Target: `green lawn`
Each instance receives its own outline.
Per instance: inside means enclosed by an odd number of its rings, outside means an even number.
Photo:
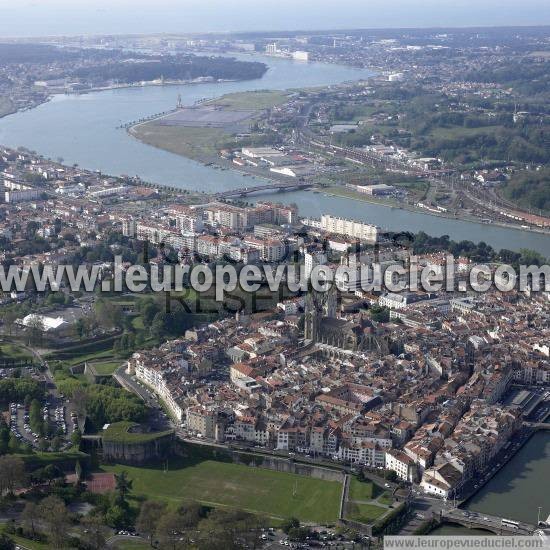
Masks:
[[[25,360],[28,359],[32,359],[31,354],[24,349],[20,347],[15,344],[9,343],[0,343],[0,359],[4,358],[13,359],[21,359]]]
[[[430,135],[431,136],[437,139],[459,139],[463,137],[468,137],[480,135],[489,135],[495,132],[502,127],[497,125],[492,126],[476,127],[472,128],[461,126],[437,127],[431,130]]]
[[[394,500],[394,499],[391,494],[387,491],[385,491],[377,500],[378,503],[389,506],[393,504]]]
[[[107,361],[103,362],[93,363],[92,365],[96,372],[100,375],[112,375],[117,368],[120,367],[123,362],[121,361]]]
[[[349,493],[349,500],[356,501],[368,501],[377,498],[381,491],[379,487],[369,481],[361,482],[356,477],[352,477],[350,482]]]
[[[164,472],[162,467],[141,468],[118,465],[104,467],[105,471],[119,472],[126,470],[133,481],[134,492],[145,497],[177,503],[185,499],[193,499],[206,504],[239,508],[277,518],[296,517],[303,521],[323,523],[333,523],[337,520],[342,484],[307,477],[229,463],[206,460],[193,463],[173,460],[169,466],[168,471]]]
[[[383,507],[372,504],[352,503],[348,503],[348,512],[347,517],[359,522],[368,524],[372,523],[386,513],[387,509]]]
[[[14,106],[9,97],[4,96],[0,96],[0,117],[1,117],[5,116],[14,112]]]
[[[131,432],[130,428],[138,425],[132,422],[127,422],[123,421],[110,424],[108,428],[102,432],[103,441],[113,441],[123,443],[145,443],[166,435],[172,433],[172,430],[167,430],[163,432],[148,432],[144,433],[136,432]]]
[[[8,535],[16,544],[22,547],[27,548],[31,550],[47,550],[53,548],[46,543],[37,542],[32,540],[8,533]],[[0,526],[0,532],[5,531],[5,526]]]
[[[139,540],[125,540],[117,543],[114,547],[118,550],[150,550],[151,546],[147,543]]]
[[[281,91],[259,90],[246,92],[229,94],[213,100],[207,103],[223,106],[228,109],[261,110],[267,109],[283,103],[288,99],[288,93]]]
[[[139,140],[149,145],[183,156],[197,160],[217,157],[218,151],[226,145],[231,136],[219,128],[208,128],[177,126],[163,126],[155,120],[132,127],[131,134]]]

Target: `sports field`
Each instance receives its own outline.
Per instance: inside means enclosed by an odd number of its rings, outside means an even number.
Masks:
[[[119,472],[125,469],[133,482],[133,490],[136,495],[141,495],[153,499],[176,503],[186,499],[192,499],[207,504],[243,509],[275,518],[296,517],[302,521],[329,524],[334,523],[337,519],[342,486],[337,482],[331,482],[307,477],[229,463],[206,460],[187,465],[175,459],[168,464],[168,471],[164,471],[162,467],[143,468],[118,465],[104,467],[104,471]]]

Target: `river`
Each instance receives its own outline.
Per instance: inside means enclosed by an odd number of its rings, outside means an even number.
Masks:
[[[550,513],[550,432],[537,432],[520,450],[466,505],[466,509],[530,523],[536,525],[538,514],[538,507],[541,507],[540,519],[545,520]],[[467,529],[451,525],[445,525],[431,532],[435,535],[452,535],[477,534]]]
[[[130,136],[118,126],[174,107],[179,94],[184,104],[190,105],[202,98],[212,98],[228,93],[262,89],[289,89],[339,84],[346,81],[358,80],[372,75],[371,71],[332,64],[295,62],[290,60],[256,55],[247,55],[240,58],[264,61],[270,68],[261,79],[249,81],[195,84],[191,85],[135,87],[98,92],[82,95],[58,95],[48,102],[32,110],[20,112],[0,120],[0,144],[15,148],[23,146],[54,159],[61,158],[68,164],[76,163],[85,168],[115,175],[138,175],[144,180],[185,189],[199,189],[210,192],[249,186],[252,180],[235,171],[222,171],[141,143]],[[550,237],[546,235],[452,219],[396,209],[340,197],[331,197],[308,192],[268,195],[264,197],[288,203],[295,202],[303,215],[318,215],[326,212],[374,223],[391,230],[423,231],[435,236],[447,234],[454,240],[484,241],[497,249],[506,248],[518,251],[522,248],[531,248],[550,258]]]
[[[24,146],[54,159],[61,157],[68,164],[78,163],[82,167],[116,175],[138,175],[146,181],[188,189],[199,189],[209,192],[245,187],[250,184],[250,179],[235,171],[220,171],[171,153],[159,150],[135,140],[123,129],[116,129],[122,124],[174,108],[179,94],[184,105],[191,105],[202,98],[212,98],[229,93],[263,89],[285,89],[329,85],[369,77],[373,72],[330,64],[294,62],[289,60],[260,56],[237,56],[241,58],[263,61],[270,66],[263,78],[248,81],[123,88],[80,95],[57,95],[50,101],[32,110],[20,112],[0,120],[0,143],[11,147]]]

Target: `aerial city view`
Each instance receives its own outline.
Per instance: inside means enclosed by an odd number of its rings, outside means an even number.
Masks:
[[[550,548],[550,3],[546,0],[341,0],[281,0],[276,3],[211,0],[0,0],[0,549],[147,550],[474,548]]]

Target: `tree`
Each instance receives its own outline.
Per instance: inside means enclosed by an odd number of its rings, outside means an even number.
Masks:
[[[181,519],[178,513],[173,511],[163,514],[158,522],[157,529],[157,533],[160,543],[160,547],[172,550],[176,550],[184,547],[184,538],[185,532],[181,524]]]
[[[108,530],[105,523],[105,518],[100,515],[91,515],[84,518],[81,522],[81,524],[84,528],[82,538],[90,549],[95,550],[100,550],[106,547],[106,542],[108,534]]]
[[[243,547],[254,548],[258,546],[260,539],[261,527],[265,524],[261,518],[256,517],[252,514],[238,510],[224,510],[214,509],[206,519],[200,522],[197,531],[199,534],[198,548],[201,550],[217,550],[234,549]]]
[[[0,550],[13,550],[17,547],[16,546],[14,542],[7,534],[3,533],[1,534],[0,535]]]
[[[43,469],[43,477],[48,483],[50,486],[52,482],[56,480],[64,477],[63,471],[59,467],[54,464],[47,464]]]
[[[40,435],[44,435],[44,421],[42,411],[41,403],[38,399],[34,399],[31,403],[29,410],[29,420],[32,431]]]
[[[81,461],[76,461],[75,468],[76,483],[79,484],[82,480],[82,468],[80,462]]]
[[[68,519],[67,509],[63,501],[59,498],[55,496],[48,496],[40,502],[39,507],[40,517],[45,526],[49,541],[54,548],[63,548],[67,542]]]
[[[80,447],[81,439],[81,434],[80,430],[76,429],[75,429],[71,435],[71,442],[73,446],[78,448]]]
[[[12,494],[16,489],[24,487],[27,481],[27,477],[25,471],[24,463],[22,458],[5,455],[0,458],[0,496],[4,495],[5,493]]]
[[[0,455],[7,453],[9,447],[10,437],[10,431],[9,427],[2,417],[0,417]]]
[[[298,529],[300,526],[300,522],[297,518],[293,517],[286,519],[281,525],[281,528],[285,534],[289,534],[289,532],[293,529]]]
[[[100,299],[96,301],[94,308],[96,316],[100,326],[109,329],[122,327],[122,313],[121,309],[114,306],[108,300]]]
[[[3,318],[4,324],[7,329],[9,335],[11,335],[15,322],[18,318],[18,313],[14,310],[10,309],[3,314]]]
[[[41,317],[35,315],[29,320],[27,325],[28,331],[28,343],[33,344],[40,342],[43,336],[45,328],[44,323]]]
[[[36,539],[36,533],[37,523],[40,518],[40,511],[38,506],[34,502],[30,501],[26,503],[24,508],[21,514],[21,520],[24,526],[30,533],[32,539]]]
[[[129,479],[126,471],[123,471],[119,474],[115,474],[115,489],[117,497],[117,504],[126,504],[126,499],[127,495],[131,492],[133,483],[131,479]]]
[[[10,432],[9,437],[9,441],[8,446],[9,452],[14,453],[15,453],[19,452],[20,448],[20,443],[19,441],[13,432]]]
[[[124,505],[115,504],[108,509],[105,516],[105,520],[107,524],[116,529],[120,529],[129,527],[132,522],[132,514],[129,508],[125,502]]]
[[[389,309],[375,305],[370,309],[371,315],[371,319],[378,322],[384,323],[389,321]]]
[[[75,331],[77,335],[80,339],[82,339],[86,333],[86,325],[85,320],[81,318],[76,321],[75,326]]]
[[[74,390],[72,397],[72,400],[77,416],[81,418],[85,418],[87,411],[87,394],[84,388],[79,387]]]
[[[153,546],[153,539],[157,529],[157,525],[165,508],[165,504],[155,501],[145,501],[141,506],[139,515],[136,521],[136,529],[139,534],[148,538],[151,546]]]
[[[150,335],[155,339],[159,340],[165,332],[165,322],[164,315],[161,311],[155,315],[155,316],[150,326]]]
[[[390,480],[388,481],[395,482],[397,479],[397,473],[393,470],[386,470],[384,475],[385,479]]]
[[[143,322],[145,326],[149,326],[152,324],[153,320],[156,315],[160,310],[158,306],[155,302],[151,301],[146,303],[144,307],[140,310],[143,318]]]
[[[62,443],[61,437],[57,436],[53,438],[52,441],[51,448],[52,446],[52,451],[57,452],[60,450]]]
[[[300,527],[296,528],[293,528],[289,530],[288,535],[291,540],[301,542],[305,542],[310,533],[310,530],[306,527]]]

